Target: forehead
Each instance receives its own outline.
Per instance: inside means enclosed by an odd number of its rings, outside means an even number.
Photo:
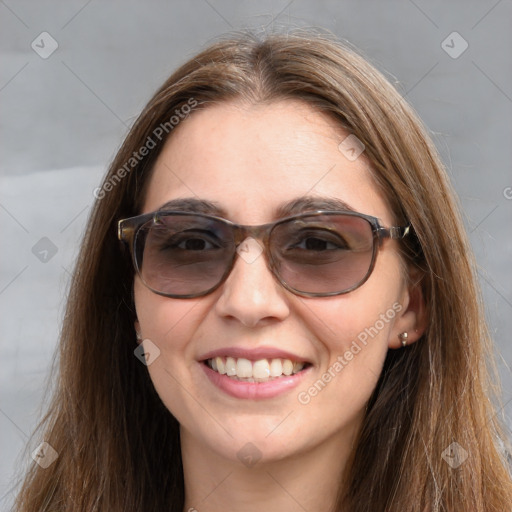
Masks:
[[[178,126],[167,141],[154,167],[145,198],[143,212],[154,211],[170,200],[188,197],[203,199],[217,204],[232,221],[246,224],[270,222],[282,205],[300,197],[318,197],[339,199],[355,210],[375,216],[386,222],[391,218],[385,200],[379,194],[371,176],[371,168],[363,154],[354,160],[338,147],[349,135],[328,116],[299,101],[288,100],[266,104],[219,103],[195,112]]]

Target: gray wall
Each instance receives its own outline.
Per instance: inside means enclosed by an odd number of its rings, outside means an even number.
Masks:
[[[430,128],[461,200],[467,227],[477,256],[489,322],[497,345],[497,360],[504,383],[505,414],[512,417],[512,343],[512,285],[511,262],[512,178],[512,5],[510,1],[483,0],[459,1],[377,1],[291,0],[254,2],[229,0],[157,1],[103,1],[5,0],[0,3],[0,51],[3,63],[0,69],[1,137],[0,231],[3,236],[0,254],[1,369],[0,380],[0,509],[5,510],[12,499],[13,469],[27,463],[21,454],[37,418],[59,330],[70,272],[93,198],[92,193],[132,121],[157,86],[181,63],[219,34],[244,27],[323,27],[354,44],[395,82]],[[56,42],[39,35],[47,31]],[[59,46],[50,56],[53,44]]]

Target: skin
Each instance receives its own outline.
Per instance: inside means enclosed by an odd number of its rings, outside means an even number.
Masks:
[[[326,298],[301,298],[287,291],[272,276],[262,255],[250,263],[239,257],[226,283],[209,295],[195,299],[171,299],[152,293],[136,276],[134,286],[137,315],[136,330],[160,348],[160,356],[147,368],[162,401],[180,423],[186,491],[186,511],[193,507],[200,512],[227,510],[329,510],[335,499],[341,474],[351,451],[368,400],[376,384],[388,349],[400,349],[399,333],[408,332],[408,343],[414,343],[424,330],[424,304],[419,290],[407,285],[395,240],[387,240],[381,247],[373,273],[365,284],[349,294]],[[340,198],[357,211],[378,217],[385,226],[395,225],[390,210],[372,181],[370,166],[363,156],[350,162],[337,147],[347,135],[333,121],[301,102],[289,100],[265,105],[222,103],[194,113],[175,130],[159,157],[151,177],[141,214],[154,211],[171,199],[196,197],[217,203],[226,213],[226,218],[239,224],[262,224],[276,220],[276,211],[282,204],[300,196]],[[246,400],[229,397],[210,383],[197,361],[203,353],[227,346],[280,348],[298,354],[314,365],[298,388],[272,399]],[[314,384],[350,346],[355,339],[398,302],[402,308],[307,405],[299,403],[297,395]],[[262,455],[257,465],[248,468],[237,458],[237,452],[250,441]]]

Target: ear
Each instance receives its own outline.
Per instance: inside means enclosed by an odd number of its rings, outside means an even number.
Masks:
[[[134,322],[134,326],[136,335],[140,334],[141,333],[140,324],[138,320],[135,320]],[[138,335],[137,337],[137,344],[141,344],[142,343],[142,339],[138,339],[139,337]]]
[[[405,288],[400,301],[402,308],[398,314],[395,321],[388,344],[389,348],[395,349],[402,348],[402,343],[399,337],[400,334],[407,333],[407,345],[414,343],[424,334],[428,322],[427,313],[422,286],[422,275],[418,272],[413,271],[410,276],[409,285]]]

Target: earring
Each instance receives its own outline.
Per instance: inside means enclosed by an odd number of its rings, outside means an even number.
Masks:
[[[140,332],[136,331],[136,337],[137,341],[142,341],[142,336]]]
[[[402,347],[405,347],[407,344],[408,334],[409,333],[405,332],[398,335],[398,336],[401,341]]]

